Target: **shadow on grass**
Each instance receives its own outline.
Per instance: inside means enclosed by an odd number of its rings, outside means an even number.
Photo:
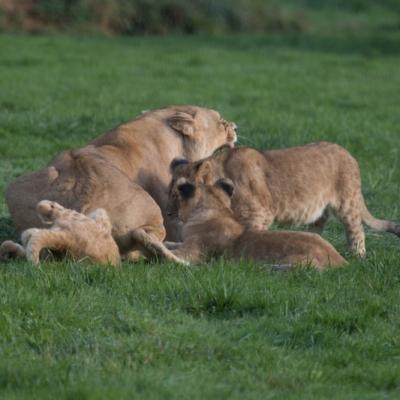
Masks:
[[[258,317],[266,314],[266,305],[250,304],[237,304],[234,302],[215,299],[209,298],[211,299],[203,299],[203,301],[184,308],[187,313],[195,318],[204,318],[222,320],[227,320],[246,317]]]
[[[14,226],[10,217],[0,217],[0,243],[1,243],[6,240],[14,240],[14,241],[18,240],[19,236]]]

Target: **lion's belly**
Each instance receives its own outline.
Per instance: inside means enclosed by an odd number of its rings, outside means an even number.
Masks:
[[[318,220],[323,214],[327,206],[326,202],[320,202],[317,204],[313,204],[313,205],[302,208],[289,207],[282,212],[281,214],[276,216],[276,222],[286,224],[303,225],[307,225],[312,223]]]

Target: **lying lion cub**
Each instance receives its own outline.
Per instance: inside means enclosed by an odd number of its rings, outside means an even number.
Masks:
[[[349,244],[352,250],[362,257],[365,253],[365,238],[363,223],[376,230],[390,232],[400,236],[400,224],[374,218],[367,209],[361,190],[361,179],[357,161],[341,146],[324,142],[293,148],[261,152],[251,148],[243,147],[225,151],[191,164],[181,159],[174,160],[171,164],[173,178],[170,189],[168,212],[176,217],[180,195],[177,184],[183,176],[193,182],[209,183],[225,176],[233,181],[236,189],[232,199],[232,207],[235,218],[248,227],[259,229],[266,229],[274,222],[290,224],[311,224],[311,230],[317,233],[321,233],[331,211],[344,224]]]
[[[118,247],[111,234],[111,222],[105,210],[99,208],[87,216],[72,210],[63,207],[55,202],[44,200],[37,204],[37,212],[43,223],[53,225],[48,229],[32,228],[24,231],[21,236],[22,246],[11,241],[4,242],[0,247],[0,259],[19,258],[26,258],[35,264],[40,263],[40,254],[43,249],[47,249],[67,253],[75,259],[88,258],[97,263],[116,265],[120,263],[120,256]]]
[[[68,254],[77,260],[87,258],[94,262],[102,264],[110,264],[115,266],[120,263],[120,250],[112,236],[112,227],[110,219],[105,209],[98,209],[86,216],[73,210],[67,209],[55,202],[44,200],[39,202],[36,208],[39,217],[43,223],[53,225],[48,229],[29,228],[22,233],[21,237],[22,245],[9,240],[2,243],[0,247],[0,261],[6,261],[12,259],[27,259],[35,264],[39,263],[42,250],[46,249],[55,251],[62,254]],[[141,251],[146,258],[153,258],[161,253],[170,260],[176,263],[187,265],[185,261],[178,258],[151,235],[141,228],[137,228],[124,238],[125,253],[124,257],[132,250]]]
[[[180,259],[195,263],[205,260],[210,257],[223,255],[236,260],[247,259],[269,263],[277,263],[281,265],[306,264],[313,266],[319,269],[340,266],[346,263],[342,256],[326,241],[319,235],[312,233],[281,231],[264,231],[248,228],[236,220],[231,209],[231,197],[234,191],[233,183],[228,179],[220,179],[214,185],[196,184],[190,183],[184,178],[180,178],[176,185],[179,195],[179,218],[183,223],[183,232],[184,242],[176,249],[171,252]]]

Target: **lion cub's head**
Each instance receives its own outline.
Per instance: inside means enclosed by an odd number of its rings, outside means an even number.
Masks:
[[[213,151],[223,146],[228,146],[233,147],[237,139],[236,129],[237,127],[235,123],[224,120],[219,113],[213,110],[200,107],[190,106],[179,106],[170,108],[175,112],[167,118],[167,125],[174,130],[182,135],[184,142],[185,153],[190,160],[194,161],[211,155]]]
[[[223,178],[216,181],[213,185],[199,184],[194,183],[185,178],[179,178],[176,183],[178,208],[178,219],[185,223],[191,218],[206,219],[216,214],[221,215],[227,212],[231,215],[231,199],[234,189],[233,182],[229,179]]]
[[[172,177],[169,187],[167,210],[167,214],[173,218],[178,218],[179,200],[180,194],[177,185],[181,178],[185,178],[189,182],[196,184],[211,184],[219,178],[213,173],[212,162],[213,164],[213,156],[191,163],[184,158],[175,158],[170,165],[170,170]]]

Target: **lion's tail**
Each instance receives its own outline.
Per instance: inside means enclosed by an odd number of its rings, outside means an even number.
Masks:
[[[364,224],[375,230],[380,231],[386,231],[394,234],[400,237],[400,224],[392,221],[378,219],[373,216],[369,211],[365,203],[362,199],[362,219]]]

